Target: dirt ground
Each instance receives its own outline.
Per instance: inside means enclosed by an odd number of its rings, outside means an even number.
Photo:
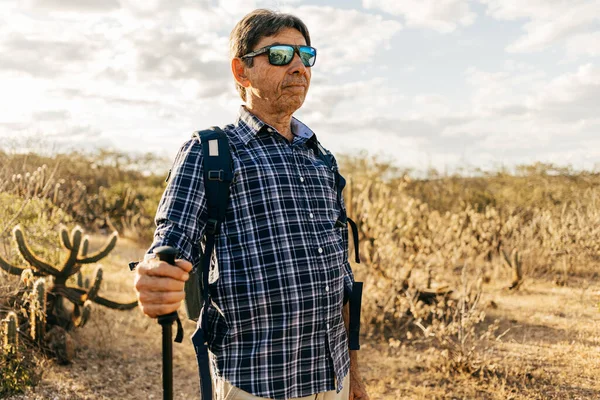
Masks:
[[[600,286],[595,282],[572,282],[566,288],[549,283],[526,281],[518,293],[513,293],[499,287],[486,287],[486,303],[493,301],[497,307],[487,308],[488,321],[500,319],[500,332],[506,332],[502,338],[486,349],[487,365],[494,372],[485,376],[451,375],[436,367],[436,359],[428,349],[411,344],[390,345],[386,340],[363,340],[359,358],[371,399],[600,399],[600,309]],[[121,312],[96,306],[87,325],[73,334],[79,349],[72,364],[64,366],[48,361],[40,384],[23,395],[15,396],[11,399],[161,399],[161,327],[153,320],[146,318],[138,310]],[[112,299],[127,301],[134,297],[131,287],[133,277],[127,268],[128,262],[142,257],[144,249],[132,242],[120,238],[117,248],[103,263],[106,278],[101,293]],[[176,400],[198,398],[198,380],[194,354],[189,336],[193,332],[194,323],[185,322],[186,338],[182,344],[174,344],[174,383]],[[102,239],[94,238],[91,248],[100,245]]]

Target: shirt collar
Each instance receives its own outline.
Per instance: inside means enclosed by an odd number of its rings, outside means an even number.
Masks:
[[[257,135],[269,129],[269,128],[275,131],[275,129],[261,120],[249,111],[242,105],[240,108],[238,118],[236,124],[237,130],[241,139],[245,145]],[[292,117],[291,124],[292,133],[297,136],[306,140],[312,148],[313,141],[316,146],[316,136],[310,128],[294,117]]]

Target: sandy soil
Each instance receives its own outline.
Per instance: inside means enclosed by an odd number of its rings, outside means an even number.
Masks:
[[[493,287],[486,288],[486,302],[493,301],[498,307],[488,309],[488,320],[501,319],[499,333],[508,330],[501,340],[486,348],[488,363],[494,373],[484,378],[465,375],[450,375],[435,367],[437,358],[425,348],[410,343],[392,347],[386,340],[364,339],[360,355],[362,369],[372,399],[600,399],[600,373],[596,370],[600,362],[600,312],[598,308],[600,288],[595,282],[576,282],[567,287],[558,287],[550,283],[536,283],[527,281],[517,294]],[[160,326],[137,311],[121,312],[95,306],[89,324],[73,334],[79,349],[72,364],[63,366],[48,361],[41,384],[26,393],[11,399],[162,399]],[[103,263],[106,280],[100,292],[112,299],[127,301],[134,297],[131,287],[132,275],[127,268],[127,262],[142,257],[144,249],[132,242],[121,239],[113,252]],[[182,344],[174,344],[174,383],[176,399],[198,398],[198,383],[194,353],[189,337],[195,327],[193,323],[185,322],[186,338]],[[93,238],[92,247],[101,245],[102,238]]]

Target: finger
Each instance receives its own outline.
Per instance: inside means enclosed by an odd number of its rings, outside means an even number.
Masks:
[[[150,268],[144,269],[145,275],[156,277],[166,277],[186,282],[189,278],[189,274],[181,268],[177,266],[172,265],[165,262],[161,262],[158,264],[156,264]]]
[[[178,310],[181,303],[177,302],[172,304],[154,305],[144,305],[140,304],[140,308],[144,314],[152,318],[154,318],[163,315],[169,314]]]
[[[175,303],[180,302],[185,298],[185,291],[171,292],[149,292],[145,291],[140,293],[138,297],[139,301],[145,305],[152,305],[171,304]]]
[[[185,282],[178,280],[170,278],[149,276],[145,275],[141,275],[135,282],[135,287],[138,292],[143,292],[147,291],[154,292],[176,292],[183,291],[185,286]]]
[[[182,259],[177,259],[176,262],[176,266],[182,269],[186,272],[188,273],[192,270],[193,266],[189,261]]]

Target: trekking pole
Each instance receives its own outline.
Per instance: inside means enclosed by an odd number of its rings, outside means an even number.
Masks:
[[[183,335],[183,331],[178,317],[177,311],[164,315],[158,316],[158,322],[162,327],[162,352],[163,386],[163,400],[173,400],[173,373],[172,368],[173,364],[172,331],[172,325],[175,320],[178,324],[178,332],[175,341],[180,342]],[[178,253],[175,248],[168,246],[162,246],[154,249],[154,254],[161,260],[175,266],[175,259]]]

